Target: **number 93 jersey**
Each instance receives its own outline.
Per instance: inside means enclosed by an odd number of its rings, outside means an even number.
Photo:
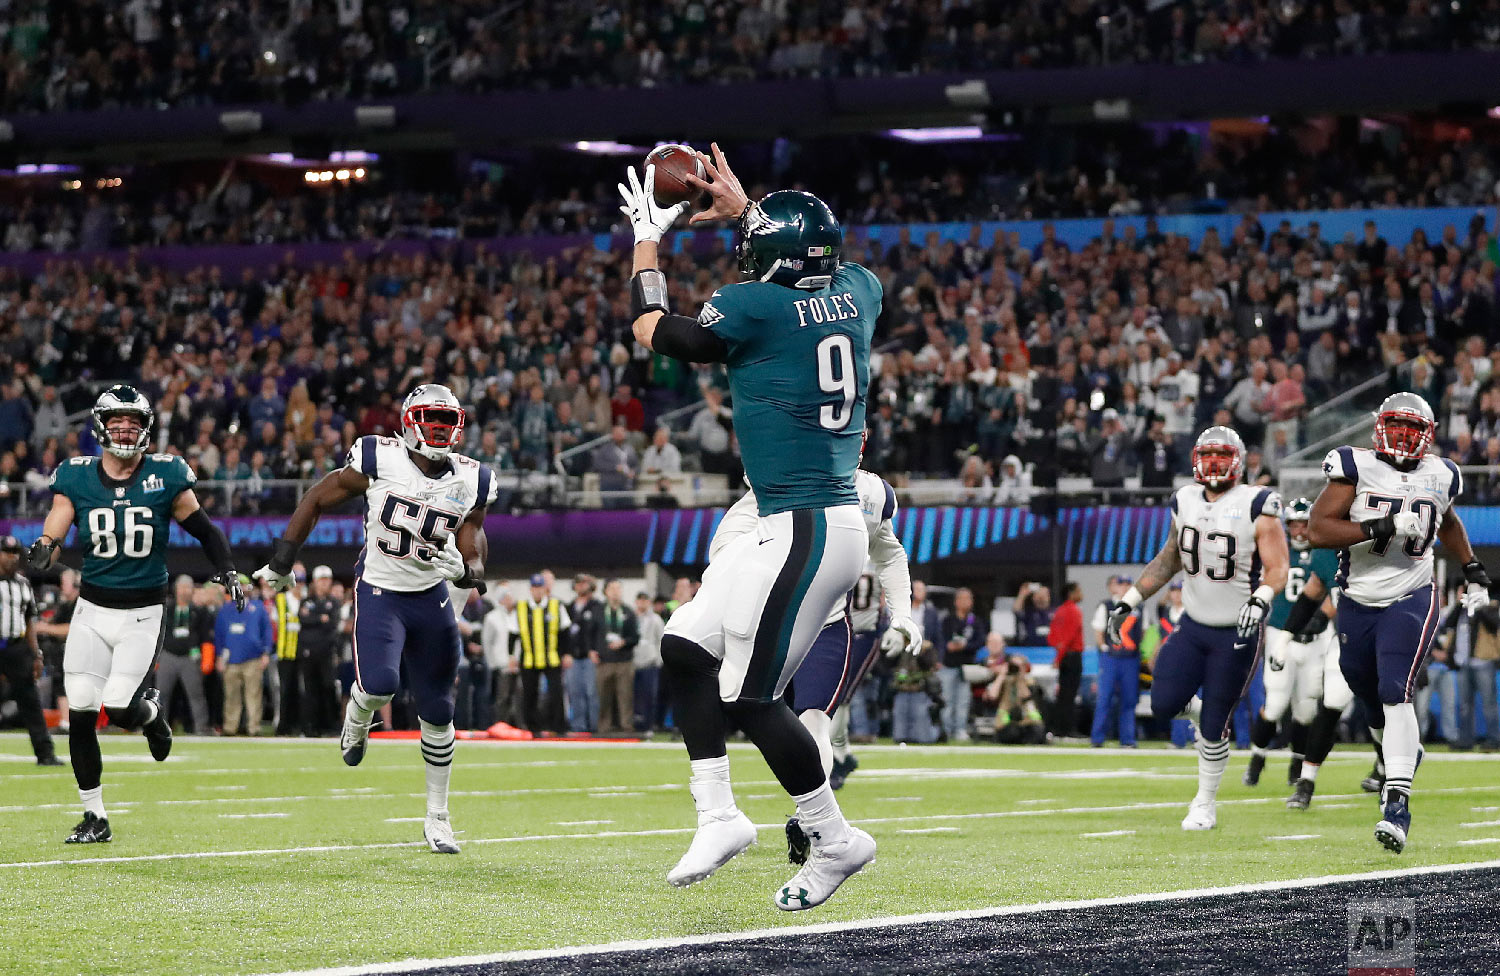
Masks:
[[[1197,623],[1217,628],[1236,625],[1240,610],[1259,582],[1260,565],[1256,539],[1256,520],[1263,515],[1279,517],[1282,505],[1277,492],[1264,486],[1237,485],[1210,502],[1202,485],[1194,484],[1179,488],[1172,497],[1173,527],[1185,577],[1183,593],[1184,611]]]
[[[400,592],[421,592],[445,581],[441,573],[431,567],[430,561],[476,507],[487,507],[495,501],[499,490],[491,469],[464,455],[449,454],[446,468],[431,478],[420,470],[398,438],[366,436],[356,441],[347,454],[346,464],[368,477],[365,543],[355,573],[367,584]]]
[[[81,578],[88,586],[120,590],[164,589],[168,580],[166,553],[174,504],[179,494],[195,485],[196,477],[183,458],[166,454],[145,454],[132,477],[120,483],[106,477],[98,457],[73,457],[54,470],[50,487],[73,503],[79,543],[85,547]]]
[[[1344,447],[1328,452],[1323,463],[1324,475],[1331,481],[1346,482],[1356,487],[1348,518],[1358,523],[1407,511],[1419,515],[1422,532],[1419,537],[1367,541],[1340,552],[1339,584],[1348,598],[1369,607],[1386,607],[1419,589],[1430,586],[1434,577],[1433,541],[1443,517],[1462,490],[1462,477],[1454,462],[1428,454],[1414,468],[1406,472],[1381,459],[1372,449]]]

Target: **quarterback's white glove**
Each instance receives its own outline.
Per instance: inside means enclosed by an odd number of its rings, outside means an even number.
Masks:
[[[1262,592],[1271,590],[1266,586],[1261,586],[1243,605],[1239,614],[1237,628],[1239,638],[1243,640],[1253,639],[1257,634],[1268,611],[1270,599],[1274,598],[1274,592]]]
[[[1466,584],[1461,602],[1467,613],[1471,615],[1487,606],[1490,601],[1489,591],[1491,582],[1483,565],[1476,559],[1467,564],[1463,568]]]
[[[631,222],[635,243],[650,242],[659,242],[666,230],[689,209],[690,204],[685,201],[667,208],[656,205],[654,194],[655,164],[646,166],[644,187],[633,166],[627,168],[627,183],[616,184],[624,202],[619,209]]]
[[[290,573],[284,574],[276,572],[268,563],[254,572],[253,577],[268,584],[274,592],[280,593],[290,589],[294,583],[293,577]]]
[[[1410,511],[1397,512],[1393,517],[1393,523],[1396,535],[1411,539],[1421,538],[1425,533],[1422,517],[1418,513]]]
[[[918,653],[922,646],[924,637],[921,628],[912,618],[903,617],[893,620],[881,639],[881,648],[886,656],[894,657],[904,653]]]

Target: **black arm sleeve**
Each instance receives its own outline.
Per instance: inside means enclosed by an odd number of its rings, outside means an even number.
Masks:
[[[215,568],[220,571],[234,571],[232,554],[227,538],[221,529],[212,522],[202,510],[198,509],[180,522],[182,528],[193,536],[202,546]]]
[[[651,344],[655,351],[667,356],[687,362],[700,363],[712,363],[723,362],[727,356],[728,350],[723,340],[709,329],[700,325],[696,319],[686,316],[667,314],[657,321]]]
[[[1310,623],[1314,615],[1320,608],[1323,600],[1303,595],[1294,603],[1288,615],[1284,629],[1293,634],[1301,633],[1306,626]]]

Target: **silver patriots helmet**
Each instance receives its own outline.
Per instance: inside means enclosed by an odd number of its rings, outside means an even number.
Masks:
[[[1398,392],[1387,397],[1376,411],[1373,440],[1375,450],[1402,465],[1415,464],[1425,456],[1432,444],[1436,430],[1435,416],[1429,404],[1420,395],[1410,392]]]
[[[154,410],[148,398],[135,388],[125,384],[115,384],[100,394],[91,410],[94,435],[103,450],[121,459],[131,459],[144,453],[150,448],[152,428],[154,424]],[[115,423],[113,431],[109,430],[111,419],[134,418],[136,425]]]
[[[1218,425],[1207,428],[1199,435],[1191,452],[1192,473],[1197,482],[1216,489],[1230,487],[1237,483],[1243,473],[1246,451],[1244,443],[1239,434],[1229,427]]]
[[[403,442],[408,449],[434,460],[445,458],[460,444],[467,414],[449,387],[437,384],[424,384],[415,388],[403,401],[401,415],[401,433]]]

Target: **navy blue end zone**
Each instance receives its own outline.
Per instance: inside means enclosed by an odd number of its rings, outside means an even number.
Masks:
[[[1241,976],[1346,973],[1348,956],[1348,902],[1355,898],[1415,898],[1417,973],[1500,976],[1500,957],[1496,957],[1493,893],[1500,880],[1500,868],[1484,868],[1233,893],[1212,894],[927,922],[644,949],[414,969],[378,967],[378,972],[405,976],[598,976],[625,972],[655,976],[742,976],[747,973],[832,973],[889,976],[912,974],[1001,973],[1035,976],[1137,976],[1144,973],[1231,973]],[[839,897],[858,898],[857,882]]]

